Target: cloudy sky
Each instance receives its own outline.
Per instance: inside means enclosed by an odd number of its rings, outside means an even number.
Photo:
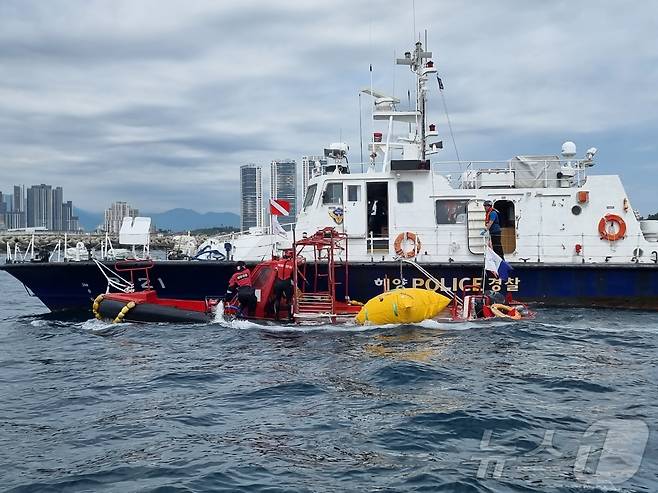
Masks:
[[[369,64],[373,65],[374,88],[405,98],[410,79],[408,69],[393,67],[393,57],[412,47],[414,39],[413,1],[335,1],[65,0],[1,0],[0,5],[0,190],[8,194],[13,183],[63,185],[66,199],[87,210],[100,211],[115,200],[127,200],[143,210],[156,211],[185,206],[201,211],[239,211],[238,166],[252,162],[268,166],[270,159],[293,158],[320,152],[325,144],[342,139],[351,145],[351,162],[359,161],[359,88],[370,86]],[[593,145],[599,149],[596,173],[620,173],[635,208],[646,214],[658,210],[658,2],[644,1],[415,0],[415,31],[426,31],[438,65],[461,158],[469,160],[506,159],[517,154],[546,154],[558,152],[563,141],[573,139],[582,151]],[[441,131],[447,131],[440,97],[431,93],[431,115]],[[456,159],[449,144],[440,159]]]

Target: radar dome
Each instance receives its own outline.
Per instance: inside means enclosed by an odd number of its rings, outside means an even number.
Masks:
[[[562,151],[561,153],[563,157],[567,158],[571,158],[575,156],[577,152],[575,143],[571,142],[572,141],[568,141],[563,143],[562,147]]]

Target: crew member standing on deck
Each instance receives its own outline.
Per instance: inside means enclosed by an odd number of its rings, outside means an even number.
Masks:
[[[484,202],[484,207],[486,212],[485,221],[485,226],[489,232],[491,238],[492,248],[497,255],[502,259],[504,259],[504,254],[501,239],[500,214],[493,206],[492,202],[488,200]]]

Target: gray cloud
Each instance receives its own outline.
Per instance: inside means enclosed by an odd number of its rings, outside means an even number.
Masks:
[[[100,210],[114,200],[128,200],[141,209],[155,210],[177,206],[238,212],[238,167],[252,161],[266,166],[272,159],[320,152],[325,144],[342,138],[352,146],[351,162],[359,161],[358,90],[370,85],[370,63],[374,87],[405,99],[410,80],[408,71],[393,68],[392,59],[410,47],[414,39],[411,2],[264,2],[98,1],[64,0],[49,2],[5,0],[0,6],[0,190],[7,192],[12,184],[49,182],[64,185],[67,198],[89,210]],[[634,205],[646,212],[657,210],[647,173],[655,175],[656,108],[658,101],[658,3],[612,1],[550,2],[416,1],[416,31],[426,29],[445,87],[460,155],[467,159],[505,159],[515,154],[556,152],[564,140],[575,139],[582,149],[593,144],[600,149],[599,172],[619,172],[625,181]],[[441,101],[436,92],[431,95],[431,118],[447,131]],[[368,100],[364,97],[362,113],[369,134]],[[450,144],[442,158],[455,159]]]

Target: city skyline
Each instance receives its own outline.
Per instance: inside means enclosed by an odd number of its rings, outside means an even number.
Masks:
[[[80,230],[79,218],[75,215],[72,201],[64,201],[64,194],[63,187],[49,185],[42,183],[38,185],[32,185],[28,188],[23,185],[14,185],[12,194],[5,194],[0,190],[0,230],[9,230],[29,228],[45,229],[51,231],[76,231]]]
[[[566,2],[475,4],[417,1],[415,5],[416,33],[409,4],[381,2],[374,17],[368,4],[336,2],[300,6],[297,2],[233,4],[225,2],[200,2],[192,6],[175,2],[124,3],[119,16],[114,5],[72,1],[51,3],[26,0],[1,6],[0,66],[3,70],[0,137],[0,172],[11,183],[60,183],[74,204],[84,210],[99,211],[118,197],[154,211],[177,207],[238,212],[239,166],[245,163],[267,163],[281,155],[298,159],[340,139],[350,145],[349,163],[361,161],[359,118],[365,137],[371,133],[371,98],[357,96],[360,89],[368,86],[406,102],[410,82],[408,69],[394,68],[392,60],[426,35],[445,88],[444,95],[456,144],[452,142],[443,103],[435,87],[429,95],[429,120],[435,122],[446,147],[433,161],[456,159],[455,147],[463,160],[504,160],[527,154],[558,154],[563,141],[573,140],[581,153],[590,146],[598,147],[596,174],[620,174],[632,205],[646,215],[656,210],[653,187],[646,176],[657,172],[655,161],[658,116],[649,110],[658,102],[655,91],[658,75],[651,68],[658,53],[658,4],[635,2],[620,10],[585,0],[575,9]],[[238,69],[235,59],[246,61]]]

